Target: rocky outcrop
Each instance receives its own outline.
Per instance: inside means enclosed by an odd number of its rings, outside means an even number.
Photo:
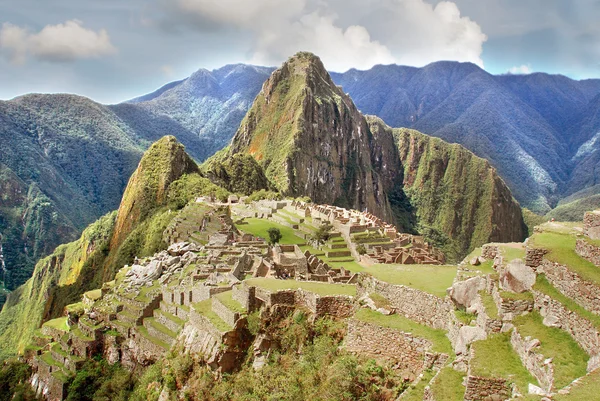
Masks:
[[[525,263],[520,259],[516,259],[508,263],[508,265],[500,269],[500,284],[503,289],[511,292],[520,293],[531,290],[536,281],[536,274],[531,267],[525,265]]]

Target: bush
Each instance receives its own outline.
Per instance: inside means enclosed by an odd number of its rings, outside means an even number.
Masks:
[[[360,255],[365,255],[367,252],[366,248],[363,243],[356,245],[356,250],[359,254]]]
[[[322,244],[329,240],[333,227],[330,222],[326,222],[322,224],[321,225],[313,235],[313,240],[320,244]]]
[[[282,236],[282,235],[279,229],[275,227],[272,227],[267,230],[269,237],[269,244],[273,245],[277,243],[281,240]]]

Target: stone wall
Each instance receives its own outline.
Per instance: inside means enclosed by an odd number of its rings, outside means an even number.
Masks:
[[[487,244],[482,247],[482,251],[481,256],[486,259],[491,260],[492,260],[499,254],[499,250],[498,246],[494,245]]]
[[[566,266],[544,260],[541,265],[537,268],[538,273],[544,273],[551,284],[566,296],[572,299],[580,305],[590,311],[596,314],[600,314],[600,287],[589,281],[584,280],[577,274],[569,270]]]
[[[348,328],[344,343],[344,347],[349,351],[369,356],[378,359],[387,360],[396,364],[400,369],[409,371],[416,376],[426,368],[424,363],[425,353],[431,349],[432,343],[427,340],[421,338],[415,337],[411,334],[402,332],[398,330],[384,327],[360,321],[351,318],[348,322]]]
[[[575,249],[577,254],[597,266],[600,266],[600,247],[594,246],[584,239],[578,239],[576,242],[576,247]]]
[[[506,379],[496,378],[488,378],[469,375],[467,379],[466,389],[464,399],[466,401],[501,401],[508,400],[511,396],[512,391]]]
[[[583,227],[585,235],[592,239],[600,239],[600,212],[596,211],[591,212],[586,212],[584,215],[584,223]]]
[[[518,354],[523,364],[527,369],[538,381],[542,389],[548,393],[552,391],[554,384],[554,366],[551,361],[538,352],[538,349],[540,344],[539,340],[528,337],[523,338],[518,331],[516,327],[512,332],[511,337],[511,344],[516,353]]]
[[[535,248],[527,246],[526,249],[525,265],[532,267],[538,267],[542,262],[545,255],[549,252],[545,249],[539,248]]]
[[[240,314],[231,310],[226,306],[217,298],[213,296],[212,301],[212,310],[224,321],[228,324],[233,327],[240,316]]]
[[[573,312],[564,307],[561,303],[542,293],[534,291],[535,303],[535,307],[544,318],[544,324],[553,327],[557,327],[569,333],[574,340],[590,355],[587,368],[588,372],[600,367],[600,333],[594,324],[588,320]]]
[[[449,318],[449,314],[454,312],[454,305],[451,300],[447,297],[443,299],[428,293],[413,288],[400,285],[395,285],[384,282],[368,276],[362,276],[357,286],[358,295],[361,296],[367,293],[376,292],[387,298],[398,313],[418,322],[437,329],[447,329]]]
[[[318,316],[324,316],[326,315],[341,318],[347,318],[354,314],[356,307],[353,297],[349,296],[316,296],[316,302],[315,309],[310,309]]]

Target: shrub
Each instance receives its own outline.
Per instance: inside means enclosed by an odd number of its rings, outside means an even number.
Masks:
[[[279,229],[275,227],[272,227],[267,230],[269,237],[269,242],[272,246],[273,245],[277,243],[281,240],[282,236],[282,235]]]

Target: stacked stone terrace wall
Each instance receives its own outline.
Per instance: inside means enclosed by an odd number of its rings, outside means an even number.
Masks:
[[[481,377],[469,375],[467,379],[466,388],[464,399],[466,401],[501,401],[508,400],[511,396],[512,391],[506,379]]]
[[[586,212],[584,215],[584,234],[588,236],[589,238],[594,239],[600,239],[600,213],[597,211],[593,212]]]
[[[549,393],[552,389],[554,385],[554,366],[551,361],[546,358],[541,354],[537,352],[537,346],[539,346],[539,340],[523,338],[515,327],[511,334],[511,344],[516,353],[518,354],[523,364],[527,369],[538,381],[542,389]]]
[[[429,341],[421,338],[415,337],[408,333],[404,333],[398,330],[359,321],[351,318],[348,322],[348,328],[344,345],[348,351],[366,355],[379,359],[389,360],[398,365],[400,369],[404,369],[409,371],[416,376],[422,372],[426,368],[424,360],[425,358],[425,353],[431,349],[432,345]]]
[[[576,253],[583,258],[589,261],[595,265],[600,267],[600,247],[592,245],[587,241],[583,239],[578,239],[576,242]]]
[[[561,329],[569,333],[574,340],[591,356],[588,362],[588,372],[600,367],[600,333],[593,323],[578,314],[567,309],[561,303],[542,293],[534,291],[535,303],[535,307],[544,318],[544,323]]]
[[[428,293],[413,288],[400,285],[395,285],[384,282],[371,277],[363,276],[357,286],[357,290],[360,297],[366,293],[376,292],[387,298],[398,313],[418,322],[437,329],[446,329],[449,321],[449,314],[454,312],[454,305],[451,300],[447,297],[443,299]]]
[[[235,326],[236,321],[240,318],[240,314],[231,310],[225,305],[217,298],[213,296],[212,301],[212,310],[224,321],[231,326]]]
[[[540,248],[536,248],[527,246],[526,249],[525,265],[536,268],[542,264],[544,257],[548,252],[546,249]]]
[[[487,244],[482,247],[482,252],[481,256],[486,259],[491,260],[492,260],[499,254],[499,250],[498,246],[494,245]]]
[[[572,299],[580,305],[590,311],[596,314],[600,314],[600,287],[594,283],[584,280],[577,274],[568,269],[567,266],[545,260],[538,268],[538,273],[544,273],[551,284],[566,296]]]

